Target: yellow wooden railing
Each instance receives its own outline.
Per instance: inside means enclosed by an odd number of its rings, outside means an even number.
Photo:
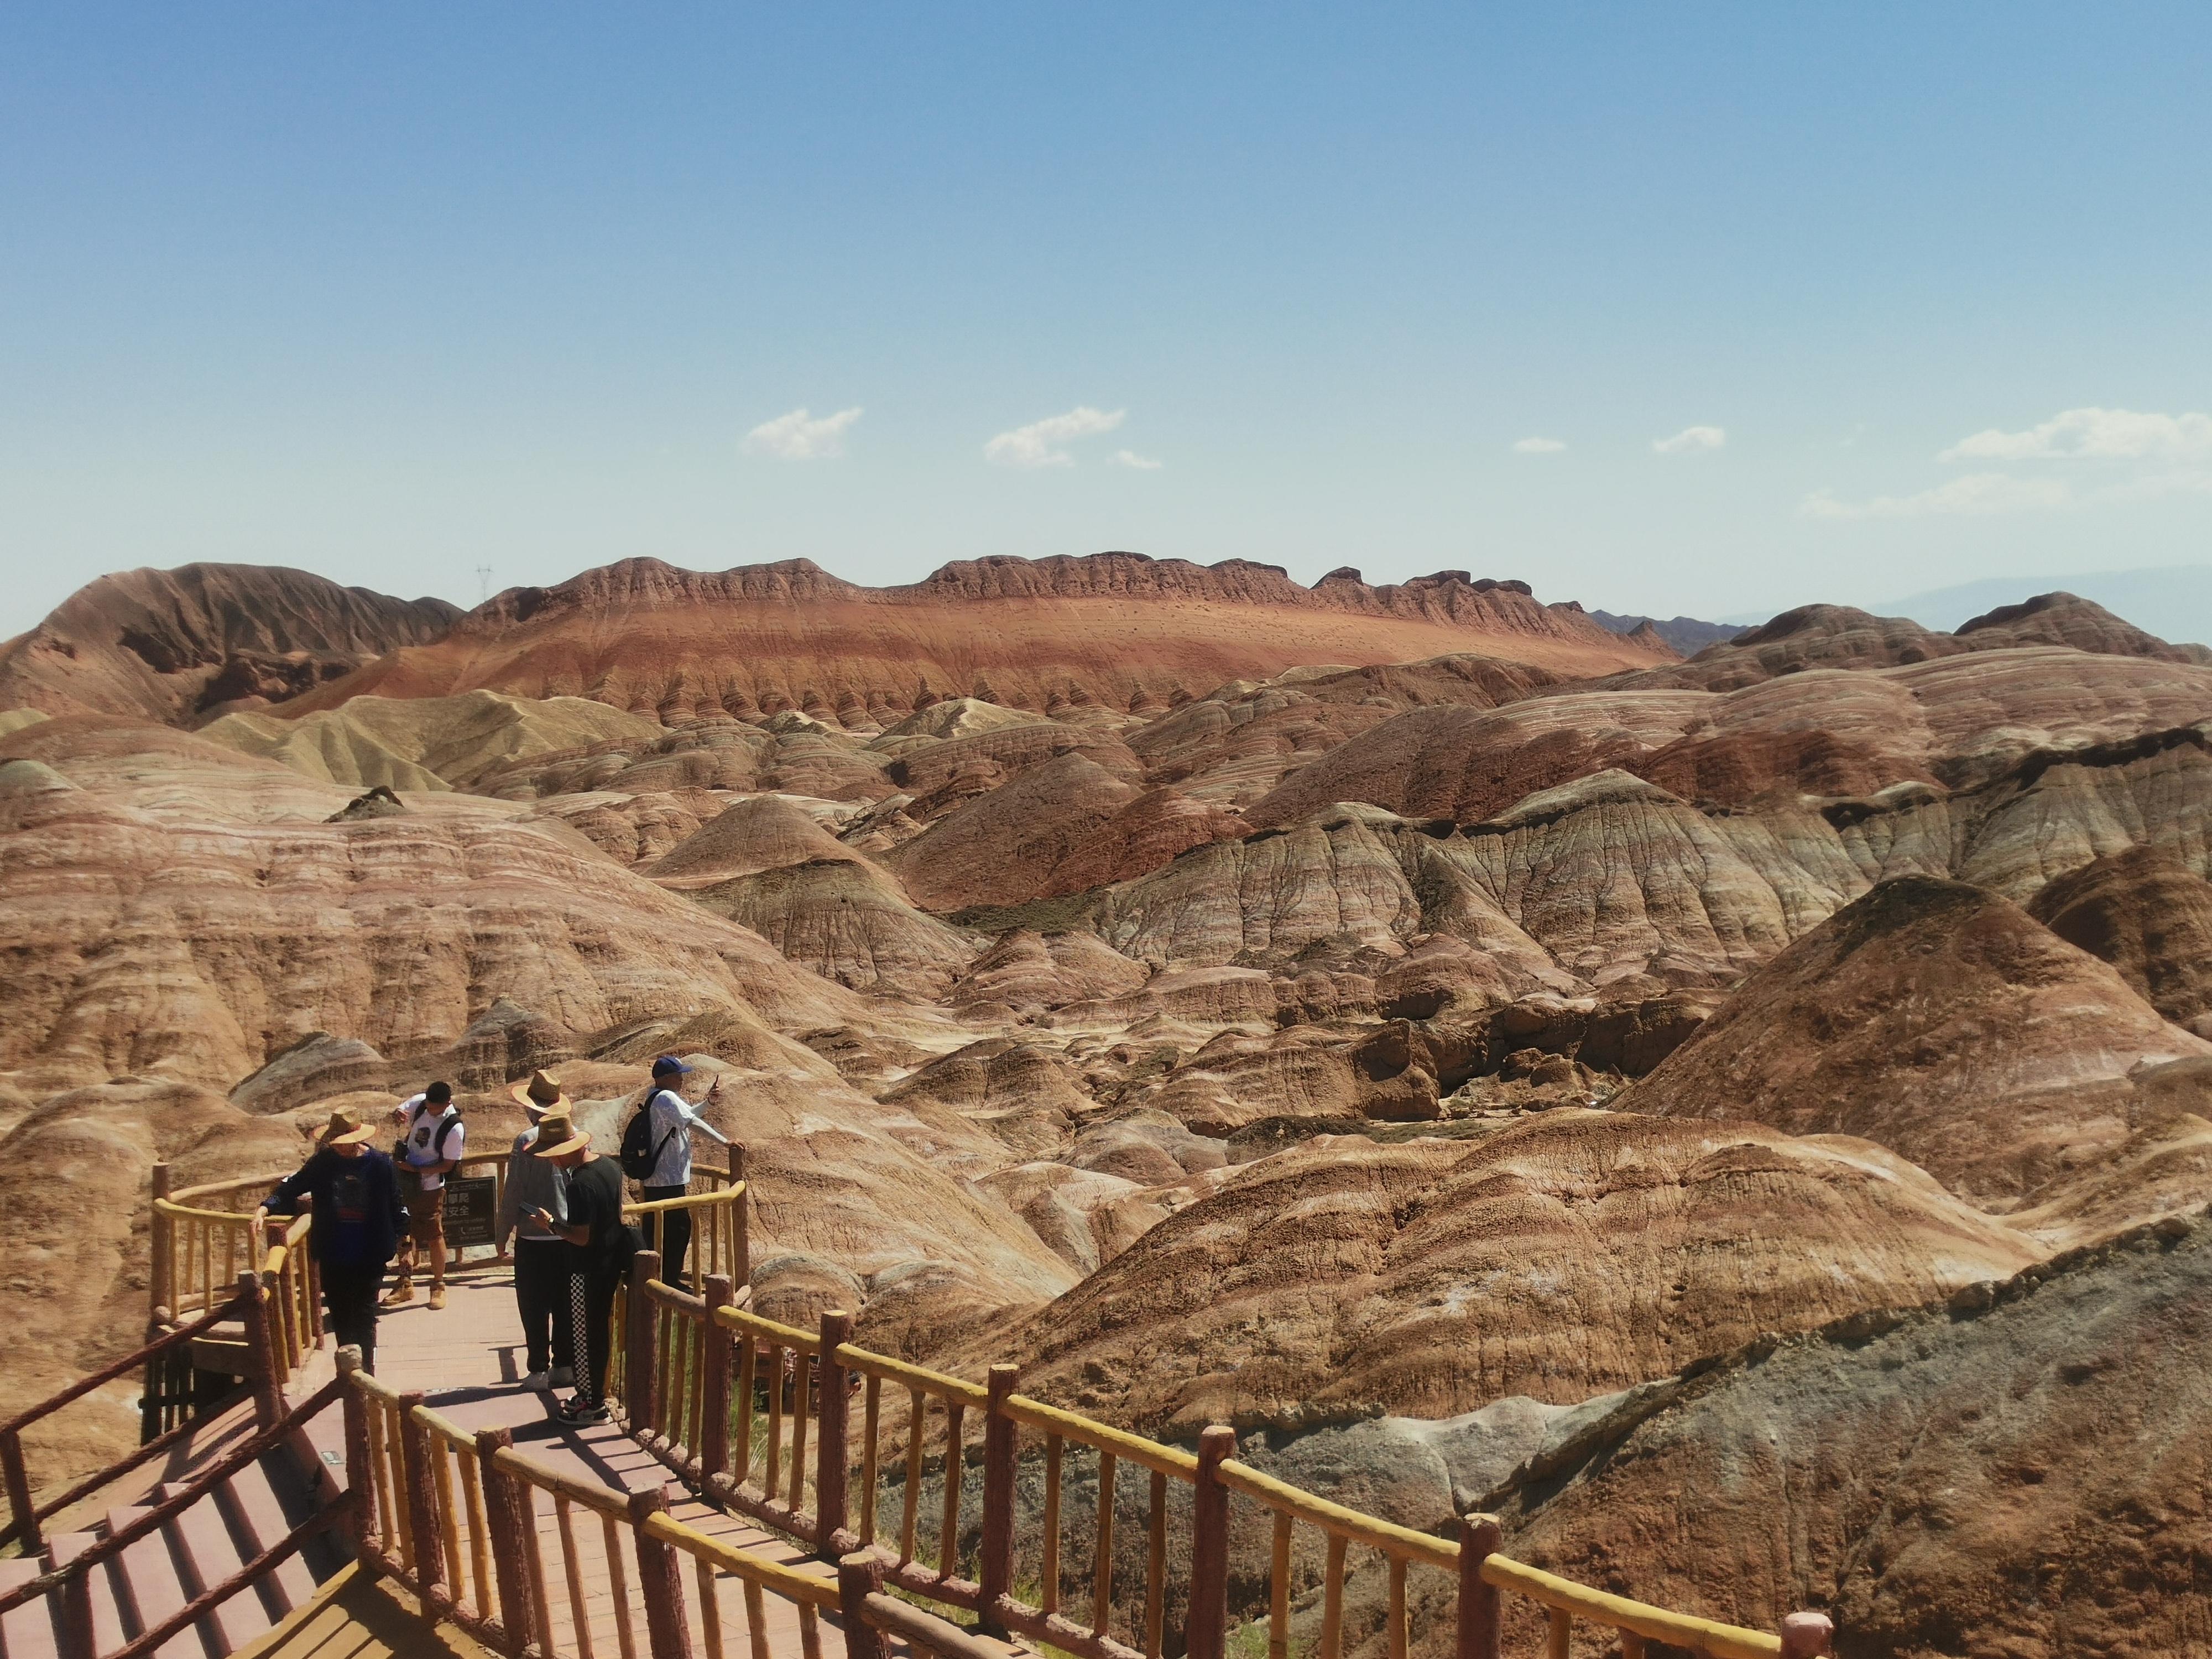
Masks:
[[[1162,1659],[1170,1592],[1181,1589],[1194,1612],[1185,1645],[1192,1659],[1222,1659],[1231,1501],[1252,1504],[1271,1535],[1263,1601],[1270,1659],[1288,1659],[1292,1601],[1310,1580],[1297,1540],[1301,1528],[1320,1534],[1321,1621],[1311,1659],[1343,1659],[1352,1551],[1373,1552],[1388,1578],[1385,1645],[1389,1659],[1408,1659],[1413,1573],[1434,1571],[1459,1607],[1456,1659],[1497,1659],[1508,1595],[1534,1603],[1547,1654],[1565,1659],[1579,1624],[1617,1640],[1625,1659],[1640,1659],[1650,1642],[1723,1659],[1809,1655],[1825,1650],[1828,1625],[1820,1614],[1795,1614],[1781,1632],[1760,1632],[1678,1613],[1595,1589],[1505,1557],[1493,1517],[1462,1516],[1449,1537],[1401,1527],[1314,1496],[1237,1460],[1232,1431],[1209,1429],[1194,1455],[1014,1392],[1015,1368],[996,1365],[983,1386],[854,1346],[848,1314],[824,1313],[817,1332],[780,1324],[738,1304],[727,1279],[714,1277],[697,1296],[650,1279],[637,1289],[618,1352],[634,1385],[621,1391],[624,1419],[639,1442],[708,1497],[823,1549],[867,1553],[884,1583],[976,1614],[986,1626],[1088,1659]],[[1132,1468],[1145,1480],[1141,1593],[1116,1594],[1117,1485]],[[1088,1538],[1079,1559],[1068,1557],[1066,1486],[1079,1458],[1096,1470]],[[1017,1474],[1023,1462],[1042,1466],[1042,1519],[1017,1538]],[[1170,1513],[1178,1504],[1193,1517],[1188,1571],[1171,1583]],[[896,1539],[881,1534],[886,1476],[901,1469]],[[926,1475],[939,1481],[935,1517],[922,1515]],[[1012,1593],[1019,1571],[1034,1572],[1034,1603]],[[981,1449],[981,1480],[970,1504],[968,1466]],[[849,1445],[854,1394],[859,1395],[858,1447]],[[963,1538],[975,1539],[971,1569]]]
[[[1602,1592],[1505,1557],[1492,1517],[1461,1517],[1451,1537],[1401,1527],[1318,1498],[1239,1462],[1230,1429],[1209,1429],[1194,1455],[1016,1393],[1014,1367],[995,1365],[981,1385],[855,1346],[849,1314],[829,1312],[814,1331],[773,1322],[744,1306],[747,1195],[739,1147],[730,1175],[709,1174],[699,1193],[628,1211],[652,1227],[678,1206],[692,1212],[694,1247],[684,1287],[660,1281],[656,1252],[641,1255],[613,1319],[610,1386],[633,1437],[705,1495],[834,1555],[849,1552],[867,1569],[843,1616],[848,1639],[883,1585],[974,1613],[985,1626],[1088,1659],[1164,1659],[1169,1603],[1179,1592],[1190,1609],[1183,1642],[1190,1659],[1223,1659],[1231,1507],[1251,1504],[1271,1536],[1263,1596],[1269,1659],[1289,1659],[1292,1601],[1311,1579],[1299,1532],[1319,1535],[1321,1620],[1311,1659],[1343,1659],[1352,1551],[1378,1555],[1388,1581],[1388,1659],[1408,1659],[1413,1573],[1443,1573],[1456,1600],[1455,1659],[1497,1659],[1507,1595],[1535,1604],[1547,1653],[1565,1659],[1578,1624],[1607,1634],[1632,1659],[1655,1642],[1719,1659],[1790,1659],[1826,1650],[1826,1619],[1794,1614],[1779,1633],[1733,1626]],[[526,1626],[540,1651],[593,1655],[584,1584],[592,1571],[623,1575],[622,1531],[642,1574],[690,1556],[710,1654],[721,1653],[715,1574],[744,1578],[750,1634],[760,1595],[775,1593],[812,1612],[837,1603],[837,1582],[733,1552],[633,1498],[579,1482],[516,1454],[496,1431],[471,1435],[413,1398],[356,1374],[361,1477],[374,1487],[358,1511],[382,1561],[401,1563],[430,1603],[503,1642]],[[214,1226],[244,1224],[234,1247],[258,1267],[270,1304],[270,1342],[289,1364],[319,1338],[305,1218],[262,1242],[253,1212],[234,1207],[270,1184],[252,1179],[156,1198],[180,1228],[157,1276],[176,1300],[208,1296]],[[1143,1568],[1117,1598],[1117,1499],[1128,1471],[1142,1471]],[[1025,1459],[1042,1469],[1042,1518],[1018,1528],[1016,1480]],[[1070,1540],[1069,1485],[1091,1473],[1089,1538]],[[1170,1512],[1191,1515],[1191,1556],[1179,1577],[1170,1553]],[[880,1535],[893,1473],[899,1486],[896,1540]],[[561,1540],[560,1579],[548,1577],[540,1535]],[[636,1635],[625,1622],[615,1632],[623,1659],[636,1659]],[[1020,1568],[1034,1572],[1035,1601],[1014,1594]],[[579,1505],[600,1517],[598,1538],[576,1525]],[[937,1651],[959,1653],[957,1628],[944,1626]],[[923,1515],[925,1485],[938,1480],[934,1515]]]

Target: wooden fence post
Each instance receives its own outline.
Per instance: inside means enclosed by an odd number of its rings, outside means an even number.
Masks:
[[[155,1309],[173,1306],[175,1300],[172,1281],[173,1261],[173,1222],[159,1210],[159,1203],[168,1199],[172,1188],[173,1166],[165,1162],[152,1165],[150,1198],[149,1325]]]
[[[638,1571],[638,1596],[647,1607],[649,1646],[653,1659],[692,1659],[681,1570],[675,1547],[649,1535],[644,1524],[649,1516],[664,1512],[667,1504],[665,1486],[631,1494],[629,1504]]]
[[[1230,1510],[1228,1489],[1219,1476],[1220,1464],[1232,1457],[1237,1447],[1233,1428],[1215,1425],[1200,1435],[1195,1483],[1188,1609],[1185,1636],[1188,1659],[1223,1659],[1226,1629]]]
[[[535,1522],[534,1504],[527,1486],[495,1466],[496,1453],[512,1445],[512,1430],[504,1427],[479,1431],[476,1437],[478,1469],[485,1501],[487,1529],[492,1547],[500,1607],[499,1622],[507,1652],[520,1656],[532,1643],[544,1646],[544,1635],[534,1628],[535,1595],[531,1582],[532,1537]]]
[[[1018,1378],[1018,1367],[1003,1363],[989,1367],[984,1434],[984,1476],[981,1510],[980,1613],[988,1633],[1003,1637],[1003,1628],[994,1611],[997,1601],[1011,1594],[1014,1550],[1015,1489],[1018,1468],[1018,1426],[1005,1405]]]
[[[1813,1659],[1832,1653],[1833,1626],[1829,1615],[1815,1611],[1800,1611],[1786,1615],[1781,1622],[1780,1632],[1782,1659]]]
[[[405,1491],[398,1496],[407,1504],[412,1559],[409,1563],[416,1580],[414,1589],[427,1607],[437,1611],[448,1599],[443,1587],[444,1557],[428,1433],[413,1418],[413,1410],[424,1402],[425,1394],[418,1389],[400,1395],[399,1423]]]
[[[354,1378],[361,1368],[361,1352],[356,1344],[339,1347],[334,1358],[337,1373],[346,1384],[341,1400],[345,1448],[344,1455],[348,1488],[355,1504],[345,1526],[354,1559],[366,1568],[372,1565],[368,1540],[378,1517],[370,1446],[367,1402]]]
[[[818,1552],[824,1559],[836,1560],[844,1548],[859,1541],[848,1527],[849,1371],[835,1358],[836,1349],[850,1340],[854,1321],[850,1312],[830,1310],[821,1316],[819,1328],[820,1350],[816,1370],[817,1454],[816,1489]]]
[[[740,1291],[750,1285],[749,1215],[750,1194],[749,1187],[732,1204],[734,1228],[733,1253],[731,1273],[734,1286]],[[732,1141],[728,1148],[729,1170],[733,1182],[743,1182],[746,1178],[746,1145],[740,1141]]]
[[[15,1536],[21,1540],[21,1553],[25,1558],[37,1554],[44,1546],[18,1432],[12,1431],[0,1436],[0,1473],[4,1474]]]
[[[869,1596],[881,1592],[884,1576],[881,1559],[872,1551],[847,1555],[839,1561],[838,1583],[847,1659],[885,1659],[881,1633],[866,1620],[865,1604]]]
[[[714,1322],[714,1310],[732,1302],[733,1290],[727,1274],[709,1274],[704,1281],[705,1316],[702,1327],[701,1360],[702,1445],[696,1449],[700,1458],[699,1486],[711,1503],[714,1477],[726,1471],[729,1459],[729,1427],[732,1360],[729,1334]]]
[[[270,1316],[266,1294],[257,1270],[241,1270],[237,1281],[247,1364],[252,1364],[258,1356],[260,1370],[252,1381],[258,1425],[264,1429],[273,1426],[284,1414],[280,1378],[283,1373],[277,1351],[278,1336]]]
[[[1457,1620],[1455,1659],[1498,1659],[1501,1638],[1501,1610],[1498,1592],[1481,1577],[1482,1565],[1500,1546],[1503,1533],[1494,1516],[1471,1513],[1459,1522],[1460,1549]]]
[[[655,1321],[657,1307],[647,1290],[648,1282],[659,1277],[661,1258],[656,1251],[641,1251],[632,1257],[627,1306],[628,1323],[623,1380],[623,1407],[631,1435],[642,1438],[653,1431],[657,1420],[657,1394],[659,1380],[655,1374]]]

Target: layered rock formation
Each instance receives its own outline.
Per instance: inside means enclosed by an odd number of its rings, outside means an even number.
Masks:
[[[1428,1527],[1512,1474],[1526,1543],[1598,1577],[1600,1547],[1644,1557],[1686,1601],[1713,1594],[1708,1528],[1656,1508],[1624,1538],[1569,1523],[1584,1431],[1729,1350],[1824,1326],[1845,1351],[1908,1304],[1980,1306],[1973,1285],[2212,1199],[2212,1054],[2202,948],[2212,933],[2212,666],[2063,594],[1992,613],[1954,634],[1815,606],[1676,662],[1660,641],[1454,572],[1395,587],[1114,556],[959,565],[905,589],[858,589],[799,562],[703,576],[639,560],[501,599],[289,702],[210,720],[221,663],[103,647],[35,659],[86,696],[0,714],[0,1161],[57,1172],[100,1113],[125,1126],[95,1167],[109,1204],[155,1154],[199,1158],[198,1132],[281,1167],[316,1113],[446,1074],[495,1137],[509,1079],[556,1064],[596,1133],[615,1135],[659,1052],[690,1055],[718,1122],[750,1144],[756,1305],[794,1322],[848,1305],[872,1346],[963,1366],[1024,1358],[1028,1387],[1119,1422],[1181,1434],[1225,1417],[1262,1464]],[[207,615],[179,636],[303,653],[302,684],[370,640],[266,598],[228,606],[206,572]],[[83,1281],[118,1295],[135,1245],[110,1239]],[[1802,1431],[1886,1445],[1882,1422],[1812,1414]],[[1922,1641],[1875,1601],[1869,1628]],[[1832,1524],[1808,1495],[1802,1537]],[[2124,1460],[2123,1422],[2091,1427]]]
[[[547,757],[656,742],[664,735],[659,726],[580,697],[526,701],[478,690],[456,697],[405,702],[372,697],[351,699],[342,709],[289,720],[262,714],[229,714],[203,726],[198,734],[211,742],[280,762],[305,775],[349,787],[382,787],[411,791],[468,789],[495,771],[507,773]]]
[[[1358,1417],[1379,1406],[1411,1415],[1447,1417],[1514,1394],[1565,1403],[1652,1376],[1771,1329],[1802,1329],[1869,1305],[1919,1302],[2023,1267],[2041,1250],[1878,1146],[1849,1139],[1796,1140],[1752,1125],[1707,1126],[1598,1112],[1555,1112],[1470,1146],[1430,1140],[1384,1149],[1362,1139],[1320,1139],[1249,1167],[1204,1201],[1165,1220],[1018,1333],[1025,1387],[1119,1420],[1184,1435],[1215,1421],[1291,1426]]]
[[[2132,1130],[2128,1073],[2140,1066],[2212,1054],[2212,1047],[2162,1020],[2110,966],[2063,940],[2002,897],[1966,884],[1909,876],[1881,883],[1760,969],[1718,1013],[1625,1097],[1634,1109],[1676,1117],[1751,1119],[1793,1133],[1850,1133],[1882,1143],[1982,1203],[2000,1208],[2030,1200],[2052,1180],[2110,1154]]]
[[[2212,1610],[2202,1560],[2207,1437],[2212,1418],[2204,1347],[2212,1330],[2212,1231],[2202,1218],[2173,1218],[2113,1243],[1926,1308],[1753,1346],[1721,1365],[1614,1403],[1510,1486],[1503,1504],[1510,1553],[1604,1588],[1763,1629],[1797,1606],[1825,1606],[1837,1620],[1840,1653],[2182,1653],[2201,1644]]]
[[[2050,883],[2029,901],[2027,912],[2060,937],[2116,967],[2132,988],[2166,1018],[2202,1036],[2212,1035],[2202,1024],[2212,1012],[2212,886],[2167,848],[2145,845],[2105,855]]]
[[[193,564],[167,571],[144,568],[103,577],[79,590],[32,631],[0,645],[0,710],[29,706],[55,715],[82,712],[181,724],[213,708],[262,706],[294,698],[398,648],[427,645],[442,635],[462,612],[441,599],[399,600],[362,588],[344,587],[304,571],[251,565]]]
[[[404,650],[319,695],[312,706],[328,708],[363,692],[414,698],[483,688],[532,697],[580,694],[668,720],[716,710],[743,715],[791,709],[844,726],[887,727],[929,702],[967,695],[1037,712],[1158,713],[1238,677],[1263,678],[1304,663],[1401,661],[1473,647],[1509,659],[1586,675],[1669,659],[1663,643],[1627,641],[1599,627],[1574,605],[1539,605],[1522,585],[1473,581],[1459,572],[1376,588],[1340,573],[1307,590],[1276,568],[1233,560],[1211,568],[1117,552],[1084,558],[996,558],[949,565],[914,586],[874,590],[842,581],[803,559],[712,574],[683,571],[650,559],[625,560],[551,588],[509,590],[436,645]]]
[[[54,780],[0,790],[0,890],[12,947],[0,965],[9,1017],[0,1034],[0,1070],[33,1091],[131,1073],[225,1090],[313,1030],[367,1042],[401,1075],[490,1065],[497,1072],[570,1053],[592,1032],[645,1016],[714,1011],[789,1027],[851,1018],[847,993],[788,963],[758,938],[617,866],[557,820],[523,817],[515,807],[450,795],[415,796],[410,811],[351,823],[322,822],[345,805],[345,793],[178,732],[58,719],[0,738],[0,760],[34,759]],[[480,1028],[501,1001],[527,1015],[528,1041]]]

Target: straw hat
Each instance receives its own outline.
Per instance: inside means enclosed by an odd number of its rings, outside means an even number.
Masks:
[[[577,1130],[565,1107],[556,1111],[549,1111],[538,1121],[537,1142],[532,1150],[537,1157],[552,1157],[587,1147],[591,1139],[589,1133]]]
[[[331,1112],[328,1123],[319,1137],[319,1146],[330,1146],[367,1142],[377,1133],[374,1127],[362,1125],[355,1111],[349,1108],[337,1108]]]
[[[511,1085],[510,1097],[535,1116],[557,1109],[565,1109],[568,1103],[560,1080],[556,1075],[543,1070],[535,1070],[527,1081]]]

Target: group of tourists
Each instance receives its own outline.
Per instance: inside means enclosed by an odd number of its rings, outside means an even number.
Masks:
[[[692,1130],[730,1144],[679,1091],[688,1065],[668,1054],[653,1061],[652,1087],[625,1140],[621,1163],[593,1149],[592,1134],[579,1128],[558,1077],[541,1070],[510,1091],[532,1121],[514,1140],[495,1230],[500,1256],[512,1255],[515,1296],[526,1336],[526,1389],[573,1389],[556,1414],[570,1425],[602,1422],[612,1302],[642,1238],[623,1218],[624,1166],[640,1179],[647,1201],[683,1195],[690,1182]],[[313,1155],[265,1200],[270,1215],[294,1215],[307,1200],[316,1219],[311,1234],[331,1325],[339,1344],[358,1346],[364,1369],[374,1371],[379,1293],[388,1265],[396,1267],[396,1280],[382,1307],[411,1302],[417,1267],[428,1263],[429,1310],[445,1309],[447,1249],[442,1218],[447,1181],[465,1153],[465,1129],[448,1084],[437,1082],[394,1109],[398,1134],[389,1156],[370,1146],[379,1132],[347,1107],[333,1109]],[[690,1217],[681,1208],[662,1212],[662,1278],[678,1282],[689,1248]]]

